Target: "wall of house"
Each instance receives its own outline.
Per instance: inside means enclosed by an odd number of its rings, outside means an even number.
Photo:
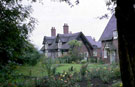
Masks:
[[[101,48],[98,48],[96,49],[97,53],[97,57],[99,60],[102,56]]]
[[[113,42],[114,47],[117,48],[116,51],[116,62],[119,62],[119,57],[118,53],[119,55],[118,50],[118,39],[114,39]]]
[[[47,58],[48,57],[53,58],[57,58],[58,56],[58,52],[48,52]]]
[[[102,60],[106,63],[110,63],[110,52],[112,51],[108,51],[107,56],[107,58],[104,58],[104,51],[105,49],[104,48],[106,43],[111,42],[111,45],[114,45],[112,46],[116,48],[116,52],[115,55],[116,53],[115,58],[115,62],[119,62],[118,51],[118,40],[116,39],[111,41],[102,42],[102,49],[101,47],[102,53]]]
[[[104,58],[104,52],[105,48],[104,50],[105,44],[108,42],[102,42],[102,48],[101,46],[102,54],[102,60],[106,63],[110,63],[110,58],[108,54],[107,53],[107,58]]]
[[[79,49],[80,53],[83,53],[86,57],[90,57],[88,50],[84,43],[81,41],[80,41],[82,44],[81,48]]]

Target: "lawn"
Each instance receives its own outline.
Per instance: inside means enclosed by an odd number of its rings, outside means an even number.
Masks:
[[[43,68],[41,63],[40,61],[37,65],[33,66],[25,65],[21,66],[17,66],[16,72],[20,74],[27,75],[35,76],[38,77],[42,77],[47,75],[45,68]],[[79,72],[82,65],[83,64],[53,64],[53,66],[57,66],[56,71],[57,74],[58,72],[61,73],[64,71],[67,71],[72,68],[70,67],[73,67],[73,70]],[[98,64],[92,63],[94,64],[90,63],[92,64],[88,64],[88,69],[102,67],[107,66],[102,64]]]
[[[42,86],[45,87],[55,87],[54,84],[55,85],[59,85],[59,86],[55,86],[57,87],[65,87],[64,85],[68,85],[67,87],[70,87],[70,84],[78,85],[74,87],[81,87],[88,87],[89,84],[90,86],[91,87],[121,87],[122,84],[120,78],[120,73],[118,65],[114,66],[114,65],[105,64],[91,63],[89,63],[86,69],[84,66],[86,65],[82,64],[72,64],[74,63],[69,64],[65,63],[59,64],[53,64],[52,67],[56,66],[56,71],[55,75],[47,76],[47,71],[42,67],[42,63],[41,62],[37,62],[39,63],[34,66],[25,65],[21,66],[17,66],[16,72],[20,74],[22,74],[28,76],[34,76],[31,78],[32,77],[28,78],[21,79],[23,78],[17,79],[17,80],[24,83],[23,85],[31,85],[31,87],[36,87],[37,82],[39,82],[41,86],[42,85],[51,85],[49,86]],[[33,79],[33,77],[39,79]],[[72,70],[71,72],[71,67],[73,67]],[[67,71],[63,73],[62,73],[63,71]],[[42,82],[42,81],[46,81],[47,82]],[[83,68],[81,68],[82,66],[84,67]],[[30,83],[32,82],[33,84]],[[42,78],[43,77],[45,78]],[[59,80],[56,80],[57,79]]]

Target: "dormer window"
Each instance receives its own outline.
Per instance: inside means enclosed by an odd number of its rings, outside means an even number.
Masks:
[[[118,38],[118,34],[116,29],[114,32],[113,30],[113,39],[117,39]]]

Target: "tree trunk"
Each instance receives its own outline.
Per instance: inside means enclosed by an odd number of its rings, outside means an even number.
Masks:
[[[118,35],[119,51],[120,64],[121,76],[123,84],[123,87],[135,87],[135,31],[134,33],[135,29],[135,10],[133,4],[134,6],[134,0],[117,0],[116,14],[117,22]]]

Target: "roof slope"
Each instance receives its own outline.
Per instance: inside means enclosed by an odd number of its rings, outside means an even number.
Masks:
[[[113,37],[113,31],[116,30],[116,18],[114,14],[113,14],[106,27],[99,40],[100,41],[111,40]]]
[[[94,45],[98,47],[99,48],[101,48],[101,42],[97,41],[94,41],[91,36],[86,36],[87,40],[88,38],[89,44],[90,42],[93,47]]]
[[[62,45],[61,49],[69,49],[70,47],[68,43],[69,41],[73,40],[77,40],[79,36],[80,37],[81,36],[84,40],[85,38],[85,40],[89,45],[91,48],[92,50],[92,45],[91,44],[87,39],[82,32],[77,32],[79,33],[67,34],[59,34],[55,37],[46,37],[45,35],[43,43],[44,45],[47,41],[47,43],[52,45],[48,46],[48,49],[51,50],[58,49],[58,43],[59,39],[62,43],[65,43],[63,44]],[[44,50],[44,46],[40,49],[43,50]]]

